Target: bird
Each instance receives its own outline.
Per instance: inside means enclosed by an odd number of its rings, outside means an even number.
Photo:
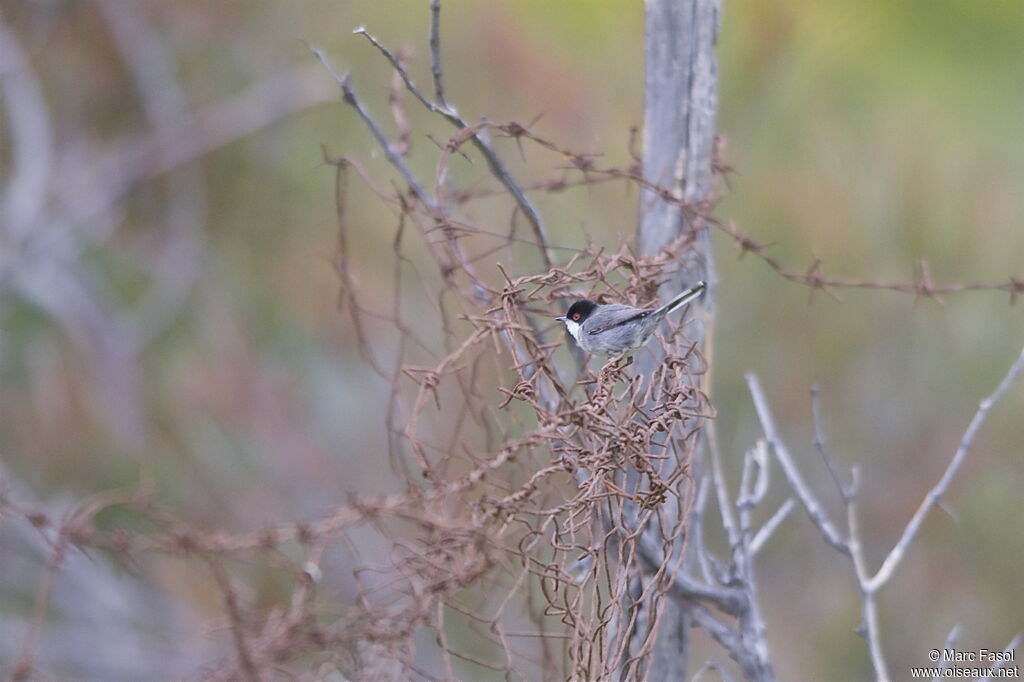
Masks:
[[[643,309],[621,304],[599,304],[587,299],[579,299],[572,304],[565,315],[554,318],[563,322],[566,329],[582,350],[593,353],[602,353],[610,356],[621,355],[637,349],[644,345],[667,314],[697,298],[706,288],[705,281],[699,281],[658,308]]]

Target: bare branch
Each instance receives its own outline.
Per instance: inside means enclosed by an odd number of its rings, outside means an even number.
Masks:
[[[980,403],[978,409],[965,432],[957,449],[940,480],[928,493],[904,530],[902,537],[892,549],[876,573],[868,582],[866,586],[869,591],[875,591],[887,582],[900,562],[919,531],[930,509],[938,504],[971,448],[975,437],[986,418],[989,411],[1002,397],[1024,368],[1024,348],[1021,353],[995,391]]]
[[[1017,650],[1021,643],[1022,639],[1022,634],[1018,633],[1002,651],[1003,654],[1008,654]],[[1002,658],[991,666],[991,670],[995,670],[1003,668],[1010,658],[1008,656]],[[991,673],[988,675],[979,679],[978,682],[987,682],[992,679]]]
[[[819,391],[817,386],[812,386],[811,393],[812,413],[814,422],[815,432],[814,445],[822,457],[844,501],[848,501],[855,491],[843,483],[837,466],[831,454],[827,449],[820,411]]]
[[[952,649],[958,637],[960,628],[959,625],[955,625],[948,634],[944,643],[943,649],[946,650]],[[944,671],[948,668],[950,662],[946,656],[940,656],[941,665],[939,667],[937,673],[932,677],[932,682],[938,682],[943,676]]]
[[[405,67],[395,54],[385,46],[373,35],[368,32],[365,27],[361,26],[353,30],[353,34],[362,35],[374,45],[387,59],[403,80],[407,89],[426,107],[433,112],[449,116],[454,113],[442,108],[433,102],[422,93],[413,82]]]
[[[788,481],[811,519],[823,534],[827,542],[842,553],[849,554],[849,548],[846,542],[828,516],[818,499],[804,479],[791,455],[780,437],[758,378],[752,373],[747,372],[746,377],[749,389],[764,432],[774,451]]]
[[[693,550],[699,564],[703,580],[709,584],[713,579],[710,566],[711,557],[709,551],[704,542],[703,524],[708,493],[711,483],[710,477],[706,474],[701,477],[696,500],[691,516],[690,529],[693,546]]]
[[[320,48],[309,44],[309,48],[334,77],[341,89],[343,100],[354,108],[364,122],[383,151],[388,160],[404,178],[409,187],[420,201],[432,211],[436,210],[436,205],[431,196],[423,188],[404,161],[394,150],[386,136],[358,98],[350,85],[350,73],[340,75],[333,69]]]
[[[429,40],[432,58],[432,73],[434,82],[436,102],[446,109],[450,108],[445,99],[443,83],[443,73],[441,61],[440,42],[440,22],[441,0],[431,0],[431,18]]]
[[[741,655],[739,639],[735,632],[722,622],[704,606],[700,603],[693,605],[691,613],[695,621],[709,634],[736,660]]]
[[[519,185],[513,178],[481,131],[475,131],[471,138],[473,144],[486,160],[493,175],[502,183],[531,224],[545,267],[550,270],[553,266],[554,261],[549,251],[548,241],[542,219]],[[359,27],[353,33],[365,36],[388,60],[401,76],[408,90],[430,111],[441,115],[460,130],[470,127],[469,123],[462,118],[453,107],[446,102],[435,103],[430,101],[414,83],[404,67],[393,53],[363,27]],[[436,62],[439,73],[439,58]]]
[[[792,510],[796,505],[796,501],[790,496],[780,507],[776,512],[759,530],[751,541],[749,549],[752,555],[756,555],[771,537],[775,531],[789,515]]]
[[[883,653],[876,595],[880,587],[884,585],[892,575],[917,535],[927,514],[933,506],[937,506],[970,449],[974,439],[990,410],[1001,398],[1024,369],[1024,348],[994,392],[982,402],[964,434],[957,450],[939,481],[927,494],[899,540],[874,576],[870,576],[864,556],[858,521],[856,491],[859,485],[857,468],[852,469],[852,484],[844,487],[834,466],[829,466],[836,484],[844,500],[847,514],[848,540],[837,543],[838,535],[822,511],[820,505],[800,476],[788,452],[778,436],[762,390],[756,377],[748,372],[747,381],[764,430],[775,449],[778,458],[792,487],[828,542],[851,558],[860,594],[863,622],[859,631],[865,638],[875,676],[879,680],[891,680]],[[813,400],[816,430],[816,446],[828,464],[830,460],[825,449],[817,403]],[[955,628],[950,637],[956,636]],[[812,392],[812,399],[816,397],[816,392]]]
[[[748,510],[760,504],[768,490],[770,478],[770,469],[768,461],[767,442],[760,438],[754,448],[745,454],[740,490],[737,500],[737,507],[742,510]],[[754,475],[756,479],[751,480]]]
[[[731,587],[717,586],[699,582],[688,575],[680,567],[671,573],[671,581],[670,592],[685,600],[697,600],[708,601],[727,614],[735,616],[747,608],[745,596],[741,591]],[[658,548],[651,537],[645,536],[640,539],[639,547],[641,556],[651,568],[656,568],[663,563],[664,552]]]
[[[711,459],[711,473],[716,492],[722,523],[731,547],[735,547],[739,540],[739,533],[733,513],[733,506],[729,494],[722,469],[718,443],[716,423],[712,420],[706,427],[707,440]]]
[[[767,443],[760,439],[754,449],[746,454],[737,505],[740,524],[740,541],[733,549],[733,560],[732,567],[733,579],[745,593],[747,608],[737,619],[737,630],[741,644],[739,661],[747,677],[758,682],[774,679],[766,637],[766,628],[762,619],[757,598],[757,585],[753,563],[753,553],[750,548],[751,513],[766,493],[768,484]]]

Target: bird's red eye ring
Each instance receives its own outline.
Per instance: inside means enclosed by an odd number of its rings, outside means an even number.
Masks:
[[[578,321],[580,319],[580,315],[579,313],[575,313],[571,316],[574,321]]]

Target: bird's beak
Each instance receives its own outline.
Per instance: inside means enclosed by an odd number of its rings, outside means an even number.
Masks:
[[[553,318],[558,321],[565,321],[567,318],[564,316],[560,316]]]

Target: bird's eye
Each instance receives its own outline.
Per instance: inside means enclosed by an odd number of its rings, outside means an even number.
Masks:
[[[575,313],[571,316],[574,321],[578,321],[580,319],[580,315],[579,313]]]

